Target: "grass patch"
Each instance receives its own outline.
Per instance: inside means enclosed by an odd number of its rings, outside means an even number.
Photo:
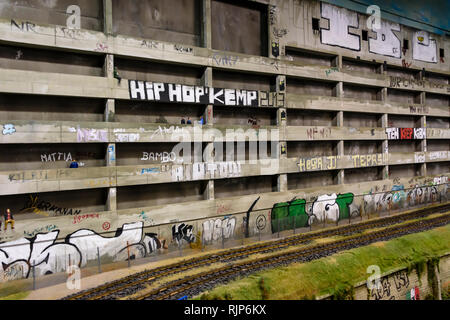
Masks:
[[[4,297],[0,297],[0,300],[21,300],[26,298],[30,293],[30,291],[23,291],[25,292],[21,292],[9,295]]]
[[[263,299],[280,300],[288,300],[309,299],[326,294],[333,294],[335,299],[353,299],[353,285],[366,279],[371,275],[366,272],[368,265],[378,265],[383,273],[399,267],[407,267],[410,271],[415,270],[420,274],[426,267],[426,261],[433,260],[450,250],[450,224],[446,226],[420,233],[408,235],[388,241],[346,251],[307,263],[298,263],[283,267],[260,272],[245,278],[233,281],[226,285],[218,287],[194,299],[225,299],[231,297],[235,300],[259,300]]]

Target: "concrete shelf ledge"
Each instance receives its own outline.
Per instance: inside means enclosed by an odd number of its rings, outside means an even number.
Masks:
[[[6,133],[0,136],[0,143],[6,144],[13,143],[99,143],[142,142],[149,143],[154,142],[177,143],[181,141],[202,142],[241,141],[270,141],[272,133],[274,141],[319,141],[360,140],[388,140],[387,128],[373,127],[361,127],[357,128],[349,127],[325,126],[262,126],[214,125],[210,126],[142,123],[142,124],[119,122],[109,122],[45,121],[35,120],[31,121],[19,120],[9,120],[1,123]],[[450,128],[426,128],[426,139],[450,139]],[[267,135],[258,135],[265,131]]]
[[[450,161],[450,152],[446,151],[435,152],[396,153],[381,154],[330,156],[302,158],[265,159],[257,160],[253,164],[246,161],[204,163],[193,163],[178,164],[172,163],[102,167],[83,167],[75,169],[66,168],[60,169],[13,170],[0,172],[0,195],[6,195],[57,191],[115,187],[193,181],[203,181],[221,179],[308,172],[373,167],[391,165],[409,164]]]

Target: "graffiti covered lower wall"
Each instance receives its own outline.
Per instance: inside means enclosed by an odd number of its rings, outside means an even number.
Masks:
[[[129,258],[138,259],[152,254],[175,250],[198,243],[218,246],[225,241],[241,239],[245,236],[253,237],[263,234],[269,235],[280,231],[306,227],[325,222],[335,223],[339,221],[390,210],[411,208],[421,204],[429,204],[448,200],[448,176],[386,180],[376,183],[357,184],[340,186],[320,187],[284,192],[239,197],[239,201],[233,198],[205,201],[205,205],[212,211],[191,212],[185,204],[181,213],[172,208],[145,208],[136,213],[134,208],[111,213],[112,212],[66,216],[45,217],[39,220],[16,220],[15,230],[0,231],[0,282],[30,276],[33,266],[37,276],[66,271],[71,264],[83,267],[100,257],[104,262],[125,261]]]

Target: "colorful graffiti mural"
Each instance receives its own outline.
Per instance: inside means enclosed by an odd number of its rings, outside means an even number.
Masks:
[[[412,188],[405,189],[403,185],[393,185],[392,190],[382,193],[368,194],[363,197],[363,202],[364,212],[367,214],[376,213],[385,211],[401,209],[423,204],[435,202],[440,200],[440,197],[445,196],[447,189],[445,185],[440,193],[436,186],[416,186]]]
[[[359,208],[353,204],[354,195],[352,193],[338,194],[334,193],[330,195],[319,195],[316,200],[308,205],[305,199],[292,199],[291,201],[274,204],[271,213],[272,232],[277,232],[294,228],[310,227],[315,222],[321,222],[326,220],[336,222],[343,219],[347,219],[352,216],[358,216],[360,213]]]
[[[143,222],[126,223],[115,231],[115,235],[111,237],[104,236],[88,229],[80,229],[68,235],[63,239],[58,238],[60,231],[56,230],[45,233],[39,233],[30,238],[26,237],[0,244],[0,278],[5,279],[12,269],[21,269],[24,277],[29,277],[34,266],[36,276],[65,271],[69,266],[74,265],[81,267],[86,265],[88,261],[98,259],[98,252],[103,257],[108,257],[113,261],[123,261],[128,259],[128,253],[131,259],[140,258],[159,249],[167,249],[166,239],[159,238],[155,233],[147,233],[143,235]]]

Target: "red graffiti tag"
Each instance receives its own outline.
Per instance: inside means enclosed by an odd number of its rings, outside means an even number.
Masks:
[[[400,139],[412,139],[413,135],[413,128],[400,128]]]
[[[105,230],[109,230],[110,228],[110,223],[108,222],[104,222],[102,226],[103,229]]]
[[[84,220],[90,218],[99,218],[99,214],[98,213],[96,214],[91,214],[79,215],[75,215],[74,217],[73,224],[79,223]]]

